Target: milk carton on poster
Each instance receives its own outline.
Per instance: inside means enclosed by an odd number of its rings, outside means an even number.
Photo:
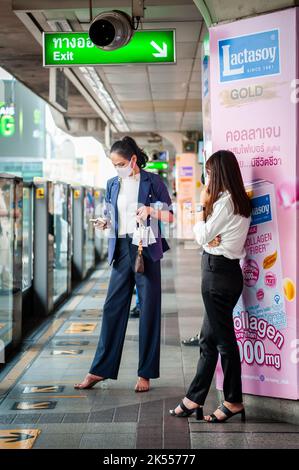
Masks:
[[[287,322],[286,311],[283,288],[283,281],[276,209],[275,186],[270,182],[262,180],[258,180],[245,187],[250,197],[252,206],[252,214],[251,223],[245,246],[247,255],[242,264],[242,269],[244,281],[244,287],[242,295],[234,310],[234,318],[235,328],[238,323],[237,318],[243,316],[243,327],[247,330],[245,323],[253,316],[258,320],[263,319],[269,324],[280,330],[287,327]],[[245,311],[247,320],[244,320],[244,315]],[[249,323],[247,326],[250,331]]]

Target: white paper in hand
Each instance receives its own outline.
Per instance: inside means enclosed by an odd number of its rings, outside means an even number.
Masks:
[[[152,228],[149,226],[144,226],[143,224],[139,223],[139,227],[136,227],[133,234],[132,243],[133,244],[138,246],[141,239],[142,243],[142,246],[145,247],[156,242],[156,239],[153,232]]]

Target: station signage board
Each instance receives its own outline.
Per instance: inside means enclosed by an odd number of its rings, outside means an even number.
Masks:
[[[176,62],[175,37],[175,30],[144,30],[135,32],[133,37],[127,45],[119,49],[111,51],[107,51],[100,49],[93,44],[89,37],[87,32],[45,32],[43,35],[43,65],[47,67],[67,67],[93,65],[143,64],[171,64]]]

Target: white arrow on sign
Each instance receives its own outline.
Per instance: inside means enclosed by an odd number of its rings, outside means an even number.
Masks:
[[[167,57],[167,52],[168,52],[167,48],[167,44],[163,42],[163,48],[160,47],[155,41],[151,41],[150,45],[151,44],[158,52],[157,53],[153,53],[153,56],[158,57],[163,57],[163,58]]]

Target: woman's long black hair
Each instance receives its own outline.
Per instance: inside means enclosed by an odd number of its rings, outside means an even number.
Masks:
[[[126,135],[123,139],[117,141],[113,144],[111,148],[111,152],[119,154],[127,160],[130,161],[133,155],[137,155],[137,164],[139,168],[144,168],[148,160],[148,157],[144,151],[139,147],[134,139]]]
[[[205,215],[206,217],[213,212],[213,205],[219,197],[221,192],[227,190],[231,195],[234,207],[234,213],[245,217],[249,217],[251,213],[251,205],[250,200],[246,192],[238,162],[234,154],[227,150],[219,150],[212,155],[206,162],[206,169],[210,176],[207,190],[210,197],[206,208]]]

